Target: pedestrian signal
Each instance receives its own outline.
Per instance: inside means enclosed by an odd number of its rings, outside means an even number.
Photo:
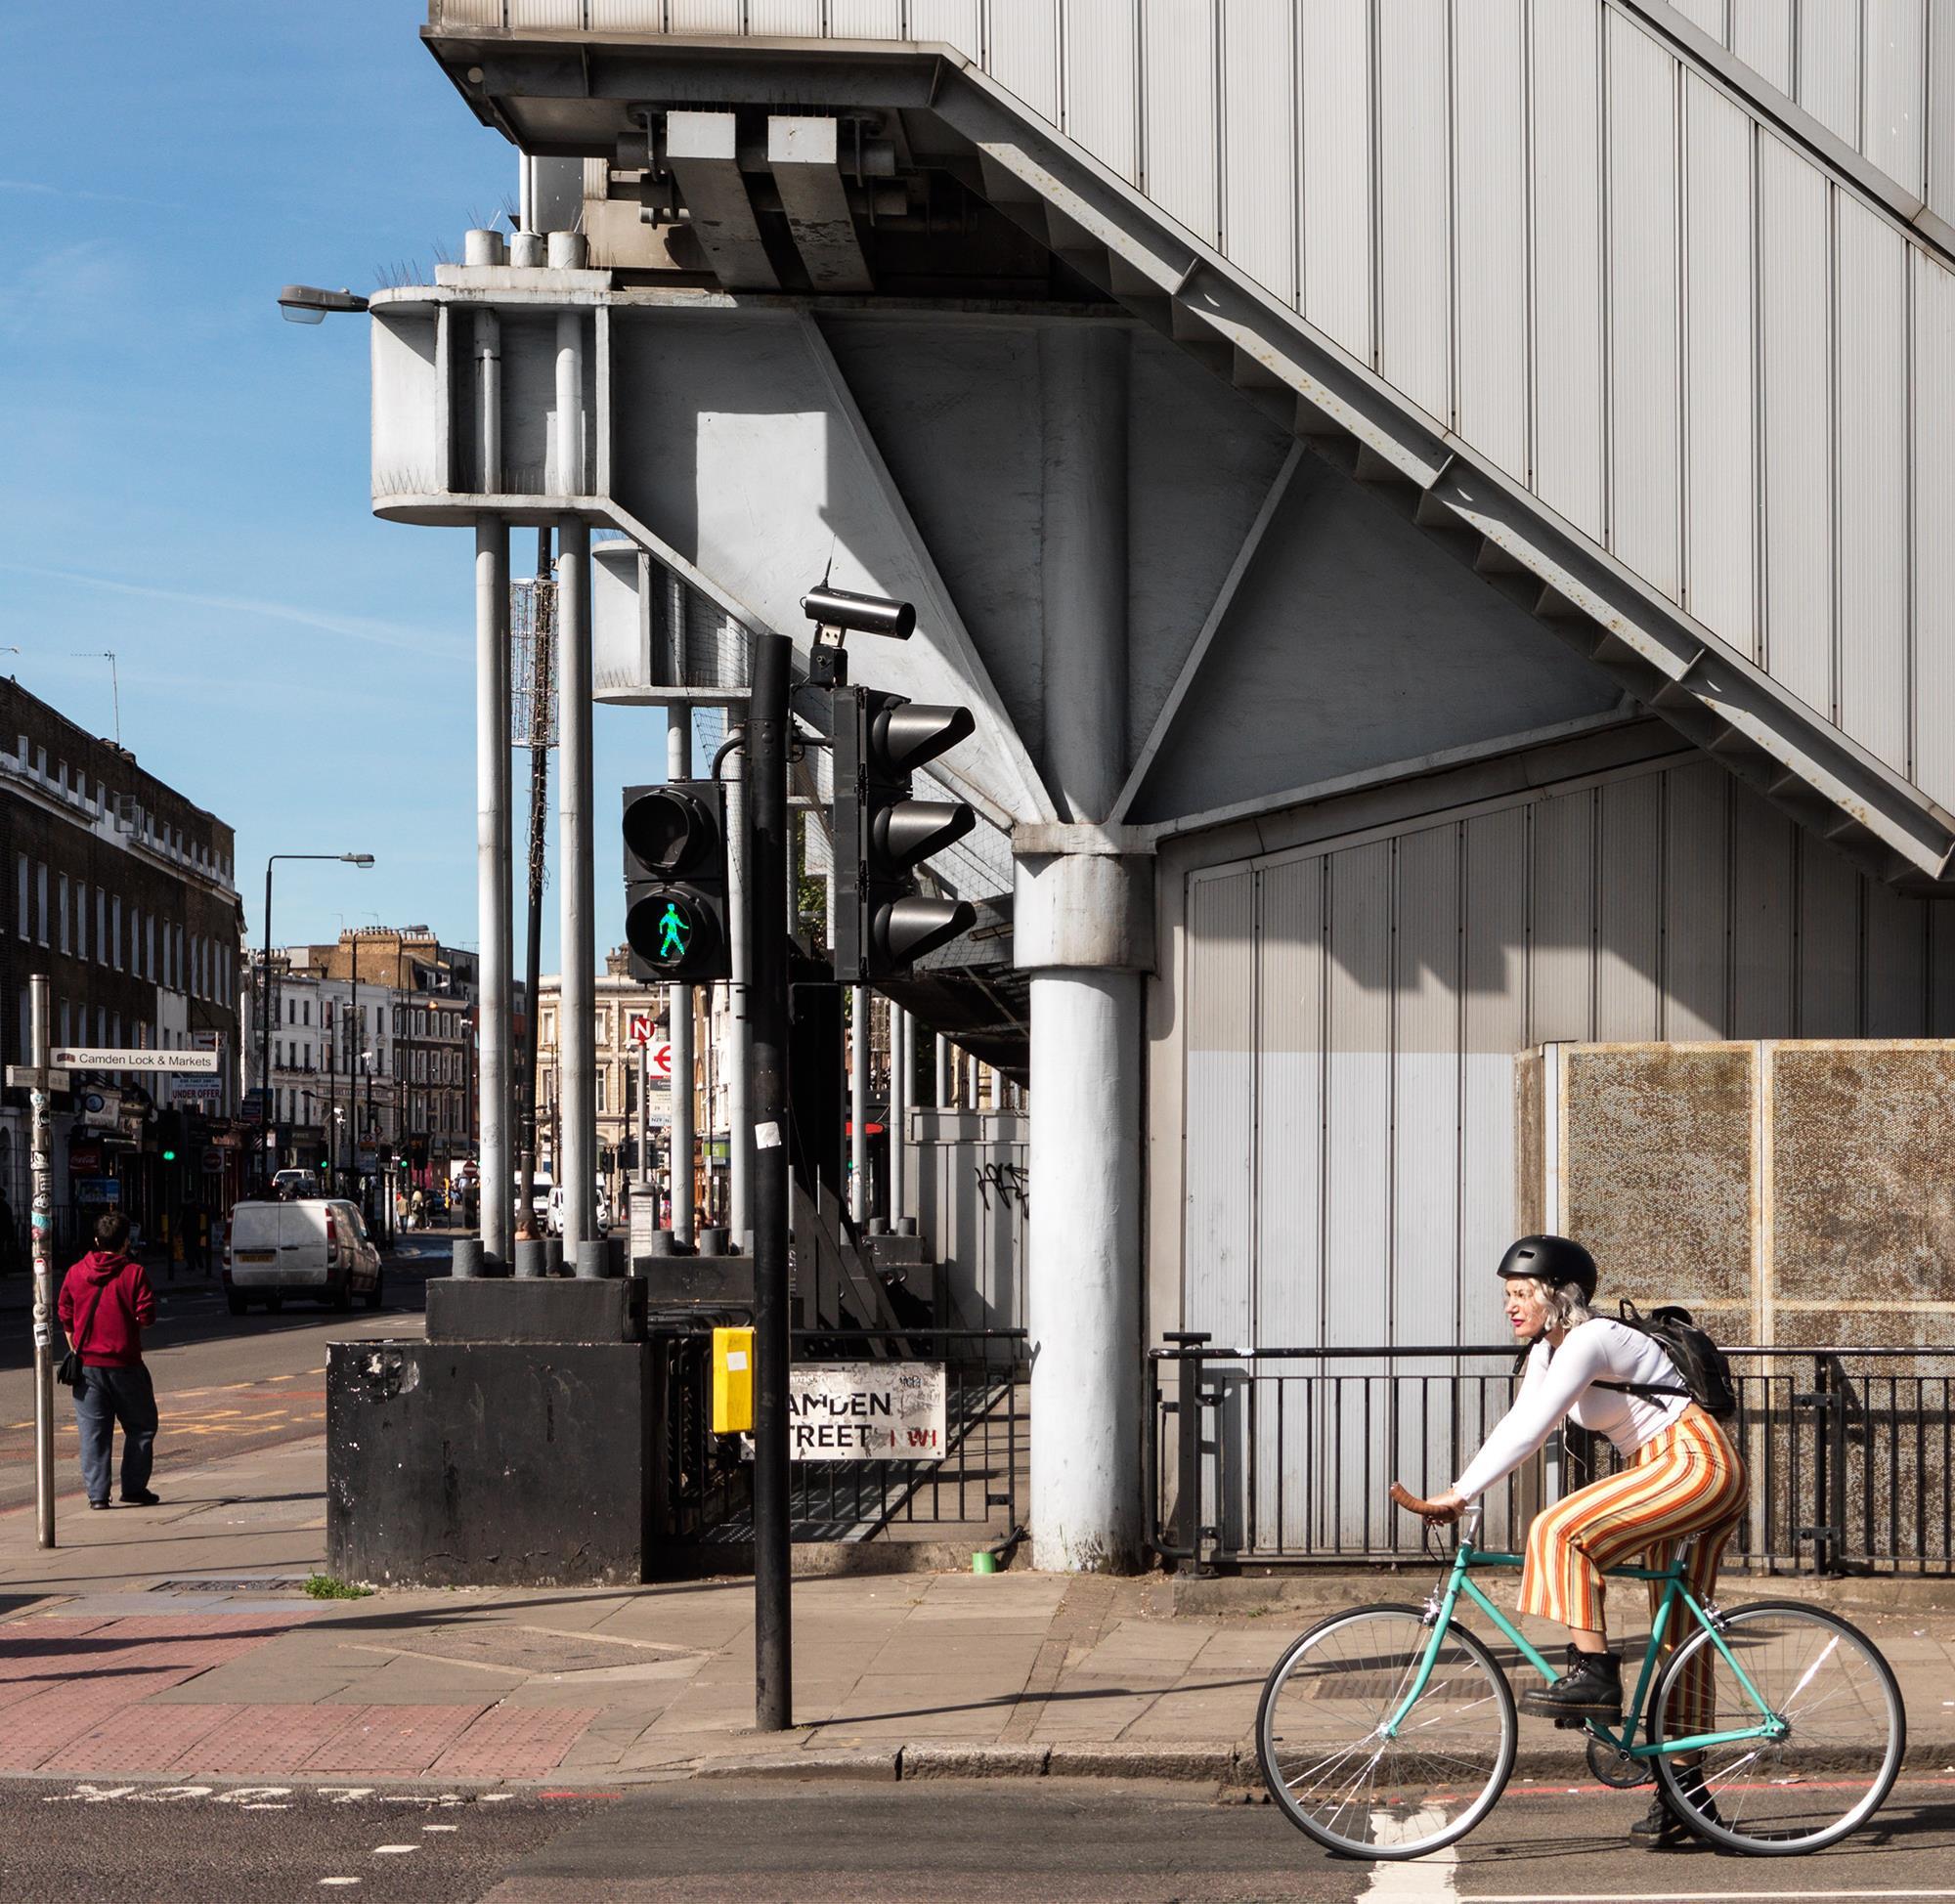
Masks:
[[[707,779],[625,789],[623,825],[627,890],[626,932],[632,975],[643,981],[700,982],[731,976],[731,948],[727,926],[727,868],[723,787]]]

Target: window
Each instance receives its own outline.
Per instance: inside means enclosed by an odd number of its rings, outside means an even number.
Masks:
[[[607,1071],[605,1067],[599,1067],[596,1071],[594,1080],[595,1094],[595,1109],[598,1114],[605,1114],[608,1108],[607,1096]]]
[[[610,1043],[611,1029],[610,1014],[605,1008],[599,1008],[595,1015],[595,1030],[594,1035],[596,1044],[606,1046]]]
[[[110,904],[112,956],[114,967],[118,972],[124,969],[124,945],[122,931],[122,900],[118,895],[113,897]]]
[[[58,1014],[59,1023],[59,1042],[64,1046],[70,1044],[70,1003],[65,1000],[60,1003]]]
[[[95,934],[97,964],[108,965],[109,957],[109,943],[108,928],[108,896],[105,888],[98,887],[96,891],[96,910]]]
[[[308,1026],[312,1024],[311,1001],[308,997],[302,1003],[302,1022]]]
[[[62,954],[68,954],[71,949],[70,921],[70,896],[68,876],[65,873],[59,875],[57,884],[59,946]],[[68,1043],[65,1032],[62,1043]]]
[[[49,930],[49,888],[48,868],[45,863],[36,863],[37,942],[44,947],[50,944]]]
[[[144,920],[145,936],[144,963],[145,975],[153,982],[157,978],[155,916],[152,912]]]
[[[17,858],[18,880],[18,915],[17,928],[19,936],[24,940],[30,936],[29,893],[29,865],[26,855],[21,853]]]

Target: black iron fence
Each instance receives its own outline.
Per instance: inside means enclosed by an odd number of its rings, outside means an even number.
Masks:
[[[1514,1348],[1226,1348],[1189,1332],[1151,1352],[1154,1391],[1148,1424],[1152,1544],[1179,1567],[1418,1558],[1421,1531],[1385,1498],[1394,1478],[1426,1495],[1447,1488],[1513,1400]],[[1728,1564],[1757,1573],[1955,1572],[1955,1507],[1948,1479],[1955,1449],[1955,1351],[1824,1346],[1729,1349],[1742,1406],[1731,1432],[1749,1467],[1752,1498]],[[1570,1428],[1485,1498],[1484,1541],[1517,1547],[1539,1507],[1618,1464],[1609,1444]]]
[[[996,1545],[1021,1530],[1024,1472],[1029,1453],[1029,1356],[1025,1331],[1013,1329],[823,1330],[797,1331],[792,1342],[797,1365],[900,1362],[943,1364],[944,1431],[941,1447],[920,1458],[797,1460],[793,1465],[789,1518],[797,1540],[855,1540],[904,1535],[967,1536],[976,1543]],[[653,1359],[654,1533],[676,1543],[739,1542],[752,1536],[751,1464],[743,1437],[711,1432],[712,1326],[727,1318],[700,1315],[654,1320],[650,1333]]]

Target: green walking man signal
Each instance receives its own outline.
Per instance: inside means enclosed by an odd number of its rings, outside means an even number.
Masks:
[[[730,942],[727,921],[727,865],[723,789],[717,781],[687,781],[625,789],[623,819],[627,903],[626,930],[632,975],[644,981],[703,982],[730,976]]]

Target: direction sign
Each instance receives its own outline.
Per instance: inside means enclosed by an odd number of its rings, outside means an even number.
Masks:
[[[157,1074],[214,1074],[221,1068],[218,1052],[175,1051],[151,1048],[58,1048],[51,1056],[51,1062],[58,1066],[80,1069],[118,1070]]]
[[[6,1068],[6,1083],[12,1087],[31,1089],[39,1086],[50,1091],[66,1091],[69,1087],[69,1079],[66,1070],[49,1069],[44,1079],[36,1067],[28,1064],[8,1064]]]

